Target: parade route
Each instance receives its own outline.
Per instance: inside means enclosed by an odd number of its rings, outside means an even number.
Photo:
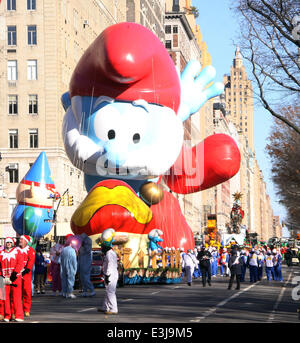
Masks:
[[[212,286],[203,287],[200,279],[193,280],[191,288],[184,282],[174,285],[139,285],[122,287],[117,289],[119,315],[109,316],[96,311],[101,306],[105,290],[101,288],[96,289],[96,296],[91,298],[81,298],[77,290],[73,293],[79,296],[75,299],[67,299],[60,297],[53,297],[48,289],[45,295],[40,295],[32,297],[32,308],[30,318],[25,319],[24,323],[132,323],[136,324],[147,323],[266,323],[299,323],[297,309],[300,305],[298,301],[293,300],[291,293],[294,286],[292,282],[293,277],[298,275],[299,267],[295,266],[290,268],[283,266],[283,282],[268,281],[264,278],[255,284],[250,284],[248,270],[246,276],[246,282],[242,283],[241,291],[227,290],[228,278],[219,276],[212,279]]]

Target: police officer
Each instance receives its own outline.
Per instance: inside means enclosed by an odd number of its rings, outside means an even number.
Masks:
[[[200,266],[202,277],[202,283],[204,288],[206,285],[206,280],[208,283],[210,287],[211,285],[211,270],[210,261],[212,258],[210,251],[203,246],[202,246],[201,250],[198,255],[197,257],[200,262]]]
[[[233,250],[229,259],[228,265],[230,270],[230,278],[228,288],[230,290],[233,284],[234,279],[236,276],[236,280],[237,284],[236,290],[239,290],[240,288],[240,279],[242,271],[242,267],[243,263],[242,258],[238,255],[237,250],[233,249]]]

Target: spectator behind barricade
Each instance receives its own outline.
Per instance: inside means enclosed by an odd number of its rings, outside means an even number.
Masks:
[[[38,294],[43,293],[41,294],[45,294],[45,279],[46,265],[44,257],[41,251],[41,247],[39,245],[36,249],[35,264],[35,268],[34,275],[35,273],[34,282],[37,295]]]

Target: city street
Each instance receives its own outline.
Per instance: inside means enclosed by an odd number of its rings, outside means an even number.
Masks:
[[[119,315],[109,316],[96,311],[101,306],[105,290],[101,288],[96,289],[96,296],[92,298],[84,298],[68,299],[50,296],[50,290],[44,295],[33,296],[32,303],[31,317],[24,321],[30,323],[130,323],[134,324],[145,323],[183,323],[187,324],[198,323],[299,323],[297,307],[300,307],[300,301],[292,300],[292,290],[296,285],[292,285],[292,279],[296,276],[300,276],[300,268],[296,266],[288,268],[283,265],[283,282],[272,281],[268,283],[265,277],[255,284],[250,284],[248,269],[246,276],[246,282],[242,283],[240,291],[233,290],[227,290],[228,278],[219,276],[213,278],[211,287],[203,288],[200,278],[194,280],[191,288],[184,282],[172,285],[145,285],[127,286],[117,289]],[[80,294],[76,290],[74,294]]]

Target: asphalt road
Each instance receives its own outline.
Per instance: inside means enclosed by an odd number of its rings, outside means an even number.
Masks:
[[[167,285],[131,285],[117,289],[117,295],[119,311],[118,315],[110,316],[97,312],[97,308],[101,306],[105,290],[97,287],[95,297],[87,298],[66,299],[62,297],[52,297],[49,288],[45,295],[37,295],[32,298],[31,317],[25,319],[24,323],[103,323],[110,324],[130,323],[134,324],[145,323],[183,323],[187,324],[204,323],[299,323],[297,309],[300,305],[300,300],[292,299],[292,291],[300,296],[300,288],[298,293],[296,287],[292,282],[295,277],[299,276],[298,286],[300,283],[300,267],[296,266],[288,268],[283,265],[283,282],[267,282],[266,278],[254,284],[249,283],[249,274],[247,269],[246,280],[239,291],[234,290],[227,290],[228,278],[219,276],[212,279],[212,286],[203,287],[200,279],[193,280],[192,287],[188,286],[184,280],[181,284]],[[79,295],[78,290],[73,293]],[[2,325],[10,325],[9,322]]]

